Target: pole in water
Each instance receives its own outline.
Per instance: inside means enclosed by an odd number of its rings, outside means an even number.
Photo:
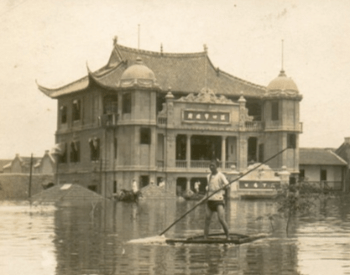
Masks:
[[[30,175],[29,179],[28,194],[28,198],[31,198],[31,191],[32,179],[32,175],[33,159],[33,153],[31,154],[30,165]]]

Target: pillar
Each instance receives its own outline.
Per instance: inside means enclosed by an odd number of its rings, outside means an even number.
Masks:
[[[187,168],[189,169],[191,166],[191,135],[187,135],[186,148],[186,156]]]
[[[247,161],[248,163],[247,154],[247,139],[245,135],[240,134],[238,138],[237,147],[237,151],[239,152],[238,161],[238,167],[239,171],[241,171],[247,168]]]
[[[222,136],[221,149],[221,161],[222,165],[221,169],[225,169],[226,167],[226,138],[227,138],[226,136]]]
[[[186,178],[187,182],[186,183],[186,193],[190,191],[191,189],[191,187],[190,182],[191,178]]]

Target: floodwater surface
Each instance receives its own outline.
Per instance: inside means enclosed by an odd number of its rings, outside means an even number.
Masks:
[[[58,274],[207,274],[309,274],[350,274],[350,197],[340,197],[319,203],[311,214],[295,217],[290,222],[288,236],[286,232],[286,220],[278,218],[268,219],[268,215],[276,212],[276,206],[270,201],[257,201],[233,200],[226,205],[226,216],[231,232],[248,235],[263,233],[268,234],[267,238],[243,245],[167,245],[163,243],[129,243],[130,240],[156,236],[183,214],[194,206],[196,202],[171,200],[144,200],[136,204],[117,202],[105,202],[95,205],[87,203],[63,207],[50,205],[30,205],[26,202],[4,201],[0,203],[0,274],[33,274],[37,275]],[[164,235],[168,238],[185,237],[202,234],[204,222],[204,206],[202,204],[181,220]],[[211,232],[220,232],[221,230],[216,217],[212,217]]]

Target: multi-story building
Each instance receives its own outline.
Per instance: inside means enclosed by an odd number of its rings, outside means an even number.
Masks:
[[[299,103],[302,98],[294,81],[286,76],[283,70],[267,87],[257,85],[230,75],[212,64],[208,56],[206,46],[203,52],[195,53],[166,53],[161,49],[158,53],[130,48],[119,45],[115,38],[112,52],[107,65],[94,72],[88,70],[87,76],[65,86],[55,89],[46,88],[39,85],[39,89],[50,97],[58,100],[58,108],[56,142],[60,144],[61,152],[57,169],[58,181],[63,182],[78,183],[103,194],[109,196],[121,189],[130,189],[132,180],[136,179],[141,188],[165,180],[166,190],[175,195],[176,190],[192,188],[195,181],[202,181],[201,189],[205,188],[205,177],[208,172],[209,162],[214,159],[219,161],[222,172],[229,171],[234,164],[238,171],[244,171],[251,162],[262,162],[287,147],[288,143],[296,144],[295,149],[288,149],[267,164],[276,171],[285,165],[292,176],[298,174],[299,159],[298,148],[299,135],[302,131],[299,115]]]

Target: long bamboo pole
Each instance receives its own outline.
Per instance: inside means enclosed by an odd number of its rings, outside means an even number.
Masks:
[[[199,202],[192,208],[189,210],[176,220],[164,230],[159,234],[160,236],[164,234],[179,221],[196,208],[215,194],[222,190],[226,188],[234,182],[240,179],[263,165],[274,158],[282,153],[288,149],[290,147],[287,147],[274,155],[265,161],[261,163],[257,166],[238,177],[232,181],[227,185],[222,188],[219,189],[210,195],[206,197]]]

